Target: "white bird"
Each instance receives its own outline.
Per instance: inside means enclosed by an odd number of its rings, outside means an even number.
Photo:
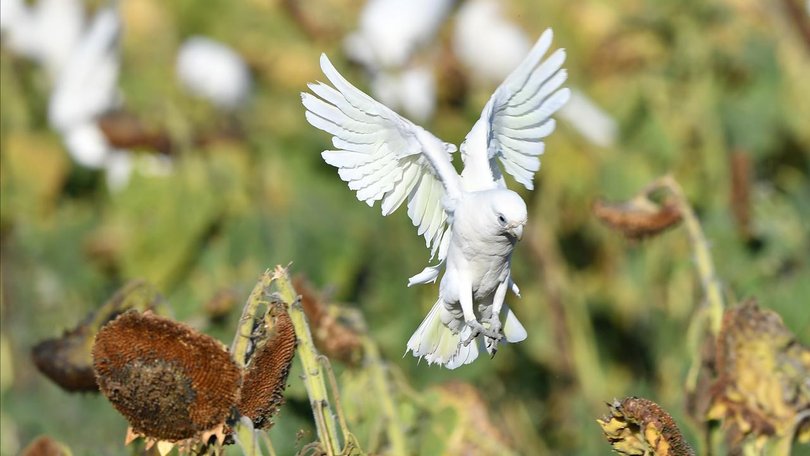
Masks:
[[[400,108],[415,120],[422,122],[430,119],[435,111],[436,99],[436,84],[431,65],[414,65],[397,72],[384,71],[372,76],[371,89],[377,99],[388,107]]]
[[[120,65],[118,44],[122,27],[121,21],[116,7],[110,6],[98,11],[71,56],[67,64],[57,80],[49,101],[48,117],[50,125],[63,132],[89,121],[94,121],[99,116],[116,107],[119,103],[118,78]]]
[[[542,139],[554,131],[555,121],[550,117],[569,99],[569,90],[561,87],[568,75],[562,67],[566,54],[561,48],[542,60],[551,43],[552,31],[546,30],[526,57],[493,94],[460,148],[465,168],[459,176],[450,160],[456,148],[392,111],[353,86],[340,75],[325,55],[321,55],[321,68],[334,87],[321,82],[309,84],[312,93],[301,93],[308,123],[333,135],[334,150],[323,151],[322,156],[327,163],[338,168],[338,174],[357,194],[358,199],[371,205],[380,200],[383,215],[388,215],[407,201],[408,215],[440,263],[428,267],[409,280],[409,285],[433,282],[444,268],[437,302],[407,343],[407,348],[414,356],[452,369],[475,360],[482,346],[493,356],[500,341],[516,343],[526,338],[526,330],[504,302],[508,289],[520,295],[511,277],[511,257],[515,244],[522,236],[527,217],[526,205],[518,194],[507,189],[500,166],[528,189],[533,189],[532,178],[541,165],[538,157],[544,150]],[[501,312],[507,314],[502,325]]]
[[[573,89],[568,103],[560,110],[559,117],[573,127],[584,137],[592,143],[601,147],[610,147],[615,143],[618,135],[618,126],[616,120],[583,92]]]
[[[449,13],[454,0],[369,0],[361,13],[359,29],[347,37],[345,43],[346,52],[352,58],[368,66],[379,68],[398,69],[404,67],[418,49],[430,43]]]
[[[13,52],[34,60],[45,68],[51,80],[57,79],[70,58],[84,30],[84,6],[82,0],[40,0],[30,7],[24,0],[1,0],[0,5],[0,29],[4,37],[4,43]]]
[[[112,5],[98,11],[59,76],[49,100],[48,113],[49,124],[62,134],[69,153],[79,165],[91,168],[104,168],[107,159],[113,151],[97,124],[97,117],[117,107],[120,100],[117,86],[119,70],[118,42],[122,25],[117,9]]]
[[[178,52],[176,63],[176,73],[179,79],[188,90],[195,95],[209,100],[219,108],[229,110],[237,108],[249,99],[252,83],[251,74],[243,58],[235,51],[226,45],[206,37],[198,36],[192,36],[185,41]]]
[[[369,77],[372,94],[386,105],[394,109],[402,109],[409,117],[421,122],[428,121],[433,115],[436,104],[436,83],[433,69],[436,56],[422,51],[428,48],[450,12],[454,0],[369,0],[361,12],[359,28],[344,39],[344,49],[349,58],[362,65]]]

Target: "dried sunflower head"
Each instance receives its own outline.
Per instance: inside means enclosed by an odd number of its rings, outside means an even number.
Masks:
[[[315,290],[305,278],[298,276],[293,281],[294,288],[301,296],[301,304],[311,326],[315,344],[318,349],[331,359],[336,359],[351,365],[357,364],[362,357],[363,344],[358,329],[352,323],[350,318],[341,318],[347,314],[341,315],[336,311],[346,309],[333,305],[327,305],[322,295]]]
[[[104,326],[97,336],[93,350],[94,367],[99,388],[119,412],[127,418],[134,432],[153,440],[174,441],[203,437],[207,433],[221,429],[238,400],[241,380],[241,371],[222,344],[209,336],[200,333],[188,326],[153,314],[130,311]]]
[[[669,414],[654,402],[646,399],[634,397],[628,397],[621,401],[615,400],[609,404],[610,413],[597,421],[602,428],[606,438],[611,444],[614,450],[621,454],[631,456],[693,456],[694,452],[683,438],[676,424]]]
[[[257,429],[272,427],[272,419],[284,402],[283,394],[295,352],[297,341],[292,322],[283,304],[278,302],[267,316],[272,326],[265,339],[260,341],[258,346],[251,357],[246,367],[240,400],[238,406],[239,413],[250,418]]]
[[[791,439],[795,433],[802,439],[810,438],[810,348],[799,344],[795,337],[785,326],[780,316],[773,311],[760,309],[754,300],[749,300],[738,306],[726,310],[716,346],[716,359],[718,376],[711,388],[712,404],[707,418],[723,420],[730,446],[736,449],[747,440],[753,440],[755,447],[763,448],[770,437]]]
[[[97,310],[89,314],[77,327],[65,332],[61,337],[42,341],[32,349],[32,356],[35,366],[46,376],[64,389],[71,392],[80,391],[98,391],[92,363],[92,349],[95,335],[103,325],[130,309],[146,310],[156,308],[162,302],[162,298],[152,285],[140,280],[135,280],[128,283],[118,291],[103,305]]]

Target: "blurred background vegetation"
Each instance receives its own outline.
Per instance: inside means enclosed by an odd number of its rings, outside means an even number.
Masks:
[[[437,286],[406,288],[407,278],[426,266],[428,251],[403,212],[385,218],[358,201],[320,157],[330,138],[305,122],[299,94],[308,82],[321,79],[317,56],[326,51],[348,79],[366,90],[365,74],[342,57],[341,38],[356,27],[361,4],[344,0],[158,1],[123,0],[118,3],[123,22],[120,85],[125,110],[172,139],[170,172],[157,175],[141,172],[138,163],[157,153],[149,148],[133,148],[136,169],[123,189],[109,190],[102,172],[75,165],[46,119],[50,82],[41,67],[3,48],[0,58],[0,155],[0,239],[2,247],[2,421],[0,453],[14,455],[40,433],[67,443],[77,455],[123,454],[124,419],[98,394],[67,394],[36,371],[29,354],[33,344],[73,326],[129,279],[146,278],[165,296],[172,314],[229,344],[243,301],[263,269],[292,262],[291,270],[363,314],[370,335],[397,380],[411,388],[397,399],[395,412],[411,436],[407,446],[419,454],[471,451],[473,455],[501,445],[521,454],[609,454],[596,420],[613,397],[646,396],[669,411],[693,445],[699,440],[685,410],[684,381],[695,349],[685,336],[702,297],[687,237],[680,227],[648,241],[628,241],[601,225],[590,212],[594,200],[625,200],[654,178],[670,172],[681,183],[705,230],[728,303],[755,296],[761,306],[777,311],[802,344],[810,344],[810,39],[806,6],[798,1],[718,0],[588,0],[565,2],[509,1],[506,13],[534,40],[547,26],[555,30],[555,45],[568,49],[569,85],[586,94],[618,123],[618,135],[611,145],[595,146],[564,121],[549,139],[534,193],[521,190],[530,210],[529,231],[514,256],[513,274],[524,296],[510,302],[529,332],[529,339],[453,372],[429,366],[403,354],[406,341],[435,300]],[[249,102],[228,114],[184,93],[175,78],[174,61],[179,44],[189,35],[206,35],[228,44],[248,62],[254,82]],[[464,68],[452,78],[439,77],[437,114],[422,124],[448,142],[460,144],[495,85],[464,78]],[[270,433],[279,454],[290,454],[314,439],[311,412],[295,367],[291,375],[286,404]],[[365,387],[364,372],[334,361],[350,425],[366,451],[373,445],[375,406]],[[451,446],[447,439],[458,425],[470,426],[498,445]],[[212,318],[210,301],[229,292],[237,303],[221,318]],[[435,37],[439,48],[449,47],[453,15]],[[419,412],[426,402],[441,409],[428,416]],[[466,81],[463,96],[443,96]],[[102,2],[89,1],[91,12]]]

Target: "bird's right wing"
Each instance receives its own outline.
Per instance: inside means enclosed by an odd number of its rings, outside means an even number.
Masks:
[[[327,57],[322,54],[320,61],[322,70],[334,87],[321,82],[308,84],[312,93],[302,92],[302,102],[306,109],[306,118],[313,126],[331,134],[335,150],[326,150],[321,155],[327,163],[338,168],[339,176],[356,192],[357,198],[372,207],[376,201],[382,200],[382,212],[384,216],[390,214],[407,201],[408,213],[419,234],[424,236],[433,256],[438,252],[440,261],[444,259],[449,239],[448,217],[452,214],[453,201],[457,199],[461,191],[459,177],[451,162],[451,154],[455,149],[375,100],[355,87],[339,74]]]

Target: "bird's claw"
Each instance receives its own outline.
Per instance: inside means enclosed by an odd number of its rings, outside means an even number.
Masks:
[[[500,321],[498,321],[496,325],[492,325],[488,328],[483,326],[481,323],[476,320],[465,321],[466,323],[471,329],[471,334],[463,341],[463,345],[466,346],[474,340],[479,335],[484,335],[486,338],[494,340],[497,344],[503,336],[500,330]]]

